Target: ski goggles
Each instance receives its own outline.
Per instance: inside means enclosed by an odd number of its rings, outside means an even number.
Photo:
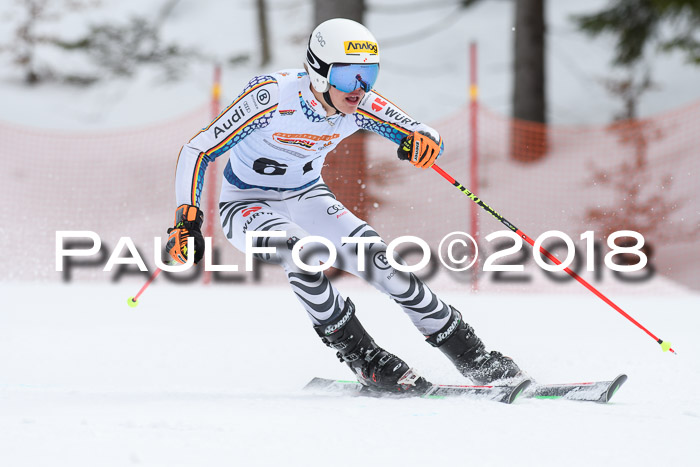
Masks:
[[[379,64],[332,64],[329,73],[329,84],[333,86],[341,92],[349,93],[359,88],[363,89],[365,92],[369,92],[373,87],[378,76],[379,68]]]

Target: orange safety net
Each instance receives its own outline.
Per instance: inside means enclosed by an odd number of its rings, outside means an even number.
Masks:
[[[576,251],[572,267],[593,284],[647,291],[652,279],[670,279],[669,283],[700,290],[700,102],[684,108],[652,118],[597,126],[558,126],[516,121],[482,108],[478,109],[478,187],[470,187],[471,163],[468,109],[433,125],[445,139],[446,153],[437,161],[440,166],[533,240],[550,229],[560,231],[572,238]],[[358,209],[387,241],[400,235],[416,235],[426,240],[436,251],[441,240],[451,231],[465,231],[478,238],[481,266],[488,256],[513,244],[507,238],[486,242],[486,235],[508,228],[478,207],[476,232],[470,221],[471,201],[433,171],[423,171],[396,160],[394,145],[369,136],[365,149],[367,162],[360,164],[350,155],[358,152],[357,143],[350,142],[330,157],[325,179],[334,185],[340,200],[352,199],[354,205],[361,191],[364,201]],[[529,244],[504,259],[499,263],[525,265],[525,272],[480,273],[479,284],[482,289],[548,290],[580,288],[564,273],[545,274],[536,266]],[[648,265],[637,273],[615,273],[605,266],[604,257],[610,250],[606,242],[611,233],[630,229],[642,234],[646,243],[642,249],[649,259]],[[629,265],[639,262],[636,254],[624,253],[613,257],[614,264]],[[559,258],[563,260],[566,250],[561,242],[545,242]],[[471,274],[452,274],[452,282],[464,289]],[[580,235],[592,230],[594,250],[588,254],[586,241]],[[616,245],[632,247],[637,243],[632,237],[617,239]],[[360,165],[368,168],[360,178]],[[593,271],[587,273],[589,257]]]
[[[700,158],[700,102],[654,118],[600,126],[566,127],[518,122],[482,108],[478,112],[478,187],[470,187],[470,141],[468,108],[433,125],[445,139],[446,151],[437,164],[533,239],[548,230],[560,230],[572,238],[577,249],[577,270],[585,270],[589,256],[580,234],[592,230],[600,246],[594,251],[596,271],[589,275],[593,281],[644,284],[646,272],[620,279],[601,265],[608,248],[604,239],[617,230],[634,230],[643,234],[654,277],[672,283],[700,289]],[[0,158],[3,164],[0,180],[3,251],[2,280],[66,280],[67,273],[55,272],[56,230],[90,230],[99,234],[105,247],[99,257],[75,259],[82,266],[70,268],[70,280],[131,281],[142,282],[150,274],[136,272],[134,265],[104,274],[102,267],[121,237],[131,237],[152,272],[155,235],[165,239],[174,214],[174,169],[179,148],[210,119],[206,106],[170,122],[137,129],[85,133],[48,131],[0,123]],[[508,247],[512,240],[485,241],[487,235],[506,228],[486,212],[478,210],[478,232],[470,222],[471,201],[432,170],[420,170],[396,158],[396,145],[374,134],[358,133],[340,144],[327,158],[323,177],[342,202],[374,227],[388,241],[403,235],[419,236],[436,251],[442,238],[457,230],[475,235],[480,245],[479,266],[492,253]],[[501,261],[526,265],[523,273],[479,273],[478,287],[483,290],[565,290],[569,282],[544,274],[535,266],[529,246]],[[285,280],[275,266],[262,266],[255,274],[243,272],[244,259],[222,236],[218,220],[208,215],[204,222],[214,222],[215,264],[238,264],[241,273],[222,273],[213,282],[260,283]],[[468,291],[475,285],[473,271],[452,274],[437,263],[435,270],[425,272],[442,286]],[[635,264],[636,256],[625,254],[614,259],[621,264]],[[227,156],[222,156],[209,170],[216,170],[218,180]],[[562,245],[553,245],[554,252],[562,259],[566,250]],[[407,262],[416,263],[416,252],[405,251]],[[204,190],[218,190],[209,176]]]

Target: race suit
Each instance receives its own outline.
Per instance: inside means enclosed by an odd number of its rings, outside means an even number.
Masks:
[[[279,264],[284,268],[291,287],[315,325],[332,321],[342,312],[344,299],[322,272],[307,272],[293,262],[291,251],[297,241],[310,235],[320,236],[332,242],[337,252],[336,267],[363,278],[388,295],[401,306],[420,332],[428,336],[444,327],[450,315],[449,309],[416,275],[395,270],[386,259],[386,244],[382,241],[365,247],[365,271],[358,271],[358,244],[341,242],[341,237],[379,237],[375,230],[343,206],[323,181],[321,173],[326,155],[342,140],[361,129],[373,131],[397,143],[414,131],[426,131],[440,141],[439,134],[432,128],[413,119],[374,90],[366,93],[354,114],[347,115],[339,113],[329,116],[311,91],[308,75],[302,70],[286,70],[253,78],[239,96],[208,126],[195,135],[180,151],[176,173],[176,204],[199,205],[207,165],[223,153],[230,151],[229,160],[224,168],[219,207],[222,227],[228,240],[240,251],[245,252],[245,237],[247,231],[286,231],[285,238],[256,238],[255,247],[276,247],[276,253],[258,255],[262,260]],[[308,253],[303,263],[317,265],[328,257],[314,249]]]

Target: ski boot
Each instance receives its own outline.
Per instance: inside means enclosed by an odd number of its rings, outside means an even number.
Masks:
[[[452,314],[446,325],[439,331],[426,338],[428,343],[442,351],[453,363],[461,374],[471,380],[476,384],[485,385],[495,381],[515,378],[521,375],[521,371],[511,358],[504,356],[499,352],[493,351],[486,351],[483,342],[476,335],[472,327],[463,321],[460,313],[454,307],[450,306]]]
[[[339,317],[331,322],[313,327],[327,346],[337,350],[337,356],[341,362],[345,362],[355,374],[358,380],[362,384],[370,391],[380,393],[409,394],[427,390],[431,386],[424,378],[419,376],[401,359],[376,345],[373,339],[365,330],[355,315],[355,308],[353,303],[346,298],[344,308]]]

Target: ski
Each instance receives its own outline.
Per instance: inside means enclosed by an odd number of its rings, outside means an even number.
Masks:
[[[626,374],[621,374],[610,381],[603,381],[576,383],[560,384],[533,384],[528,387],[522,395],[523,398],[552,399],[559,399],[605,403],[609,402],[620,387],[626,382],[627,378]]]
[[[532,382],[529,378],[510,385],[490,386],[446,385],[434,384],[422,393],[408,393],[378,392],[370,389],[357,381],[339,380],[314,377],[304,388],[305,391],[330,393],[344,395],[378,397],[412,397],[431,398],[464,397],[494,401],[510,404],[514,402]]]
[[[609,381],[600,381],[576,383],[550,384],[538,384],[526,379],[516,384],[508,385],[481,386],[461,385],[448,385],[434,384],[423,393],[398,393],[376,392],[356,381],[328,379],[315,377],[304,387],[304,391],[331,393],[343,395],[374,397],[416,397],[429,398],[464,397],[502,402],[510,404],[514,402],[518,397],[540,399],[557,399],[603,403],[608,403],[618,390],[628,379],[627,375],[621,374]]]

